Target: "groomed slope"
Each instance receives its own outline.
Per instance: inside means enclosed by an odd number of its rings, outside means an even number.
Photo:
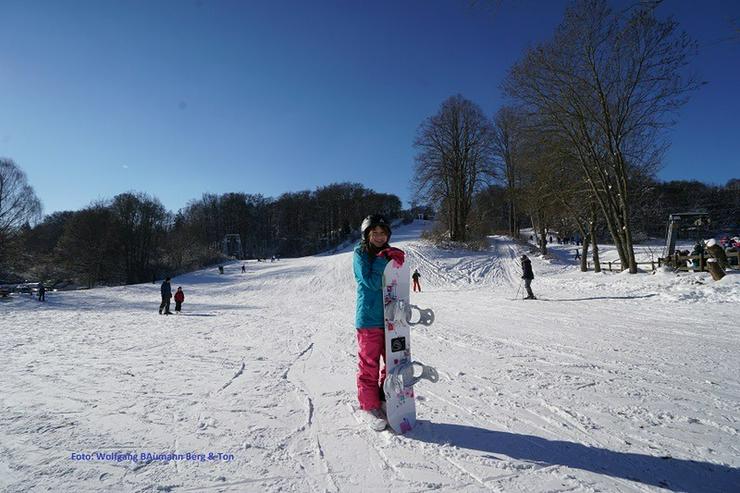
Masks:
[[[492,237],[489,252],[440,251],[419,240],[422,222],[394,231],[393,243],[407,251],[408,261],[422,273],[423,293],[414,295],[413,302],[435,309],[436,323],[413,332],[413,356],[438,368],[442,379],[435,386],[424,381],[417,390],[418,427],[408,436],[372,432],[359,425],[349,409],[355,398],[356,341],[353,327],[355,290],[350,252],[269,263],[248,263],[246,275],[233,263],[222,276],[209,269],[174,279],[187,292],[183,316],[158,316],[158,284],[50,294],[47,304],[19,298],[0,305],[4,337],[0,341],[0,413],[0,489],[13,491],[73,489],[77,491],[657,491],[732,491],[740,483],[738,439],[740,404],[738,316],[738,281],[734,275],[716,284],[697,278],[582,274],[566,262],[534,259],[536,302],[513,300],[519,283],[519,246],[502,237]],[[107,459],[73,460],[72,453],[152,453],[143,461]],[[227,460],[198,460],[209,453],[226,454]],[[196,453],[195,461],[165,456]]]

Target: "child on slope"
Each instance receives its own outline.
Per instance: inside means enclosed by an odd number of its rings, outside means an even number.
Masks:
[[[178,287],[178,288],[174,296],[174,300],[176,304],[175,308],[175,312],[178,314],[181,312],[182,304],[184,301],[184,293],[182,289],[182,287]]]

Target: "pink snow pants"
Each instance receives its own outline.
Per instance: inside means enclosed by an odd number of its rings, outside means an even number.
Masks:
[[[358,398],[361,409],[368,410],[376,409],[381,407],[381,398],[382,386],[386,376],[385,361],[385,337],[383,328],[357,329],[358,351],[358,369],[357,378]],[[380,364],[381,357],[383,358],[384,364],[381,371]]]

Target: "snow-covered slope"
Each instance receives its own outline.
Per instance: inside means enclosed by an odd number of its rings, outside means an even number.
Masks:
[[[372,432],[357,423],[349,408],[355,399],[356,340],[353,326],[355,289],[350,252],[269,263],[248,263],[245,275],[238,264],[227,265],[224,276],[207,270],[173,279],[173,288],[182,285],[186,295],[182,316],[158,316],[159,284],[48,294],[46,304],[24,297],[0,302],[0,489],[4,491],[481,491],[740,491],[740,339],[740,275],[730,275],[716,284],[704,275],[579,273],[566,252],[554,260],[533,259],[535,292],[543,301],[517,301],[520,247],[503,237],[491,237],[491,251],[480,253],[438,250],[417,239],[426,223],[418,222],[395,231],[392,243],[406,250],[411,267],[420,269],[424,292],[413,295],[412,302],[435,309],[436,323],[413,331],[413,356],[440,370],[439,383],[422,382],[417,389],[419,426],[408,436]]]

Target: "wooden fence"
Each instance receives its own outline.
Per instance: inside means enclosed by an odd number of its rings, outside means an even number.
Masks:
[[[703,254],[691,256],[682,255],[675,253],[671,258],[671,262],[666,262],[666,258],[658,258],[657,261],[640,262],[636,262],[637,266],[644,265],[649,265],[652,271],[665,264],[669,264],[677,270],[682,271],[690,271],[703,272],[708,271],[706,267],[706,263],[708,259],[713,258],[712,256]],[[727,259],[731,268],[737,269],[740,265],[740,251],[726,252]],[[608,262],[604,261],[600,262],[603,271],[607,269],[611,272],[615,270],[620,272],[624,270],[621,266],[621,262],[617,260]],[[587,268],[591,269],[593,265],[592,261],[587,261]],[[698,260],[698,266],[694,267],[693,260]],[[691,262],[692,266],[690,268],[687,262]]]

